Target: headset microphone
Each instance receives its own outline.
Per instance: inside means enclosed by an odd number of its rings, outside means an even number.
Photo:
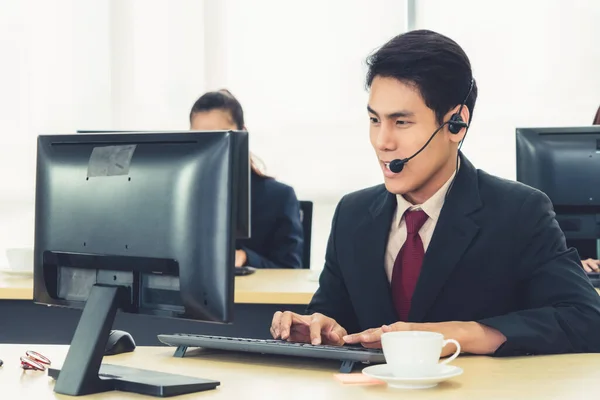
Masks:
[[[392,160],[389,164],[389,169],[394,173],[398,173],[402,171],[404,167],[404,164],[409,160],[405,159],[394,159],[396,160]]]

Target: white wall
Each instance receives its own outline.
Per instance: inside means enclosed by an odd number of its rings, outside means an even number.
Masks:
[[[2,59],[0,68],[0,267],[5,265],[3,248],[29,246],[33,244],[33,200],[35,176],[35,147],[37,134],[70,131],[85,121],[91,125],[100,124],[110,118],[110,89],[108,33],[108,1],[82,2],[77,1],[13,0],[0,1],[0,52]]]
[[[0,0],[0,119],[0,269],[6,265],[4,248],[33,246],[33,202],[35,178],[35,147],[37,134],[71,133],[79,129],[188,129],[188,111],[197,95],[204,91],[204,49],[203,2],[194,0]]]
[[[15,1],[0,1],[0,50],[3,60],[0,64],[0,115],[1,126],[0,133],[3,143],[0,147],[0,181],[2,185],[1,200],[30,200],[33,194],[35,159],[35,139],[38,133],[68,130],[86,120],[93,124],[103,121],[110,115],[109,86],[107,26],[108,14],[107,1],[98,1],[84,5],[76,1],[49,2],[42,0],[31,0]]]
[[[112,86],[111,107],[113,119],[110,129],[131,130],[152,130],[189,129],[189,111],[195,99],[205,90],[204,22],[204,2],[196,0],[111,0],[110,40],[111,46],[111,82]],[[98,129],[93,124],[87,128]]]
[[[464,48],[471,60],[479,89],[473,124],[463,148],[467,156],[480,168],[509,179],[516,179],[515,140],[515,128],[527,126],[572,126],[591,125],[600,101],[600,0],[507,0],[491,3],[486,1],[464,0],[417,0],[417,16],[416,27],[436,30],[454,39]]]
[[[207,35],[207,62],[212,66],[206,82],[211,90],[226,86],[239,98],[245,109],[252,150],[265,162],[270,173],[294,186],[299,196],[306,199],[338,198],[344,193],[380,181],[380,171],[369,148],[366,107],[367,95],[364,85],[366,55],[389,39],[404,30],[405,2],[396,0],[342,0],[290,2],[275,0],[222,0],[211,3],[210,18],[214,25]]]

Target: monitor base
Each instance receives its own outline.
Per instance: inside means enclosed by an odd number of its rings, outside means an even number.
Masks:
[[[213,389],[220,384],[219,382],[126,367],[102,364],[107,342],[118,308],[128,304],[128,294],[124,287],[116,286],[94,285],[87,300],[63,365],[61,369],[49,368],[49,376],[57,379],[53,390],[57,393],[73,396],[78,396],[99,393],[114,390],[118,390],[162,397]]]
[[[115,390],[158,397],[167,397],[198,392],[208,390],[215,389],[220,383],[216,381],[202,379],[153,371],[108,364],[102,364],[99,373],[99,378],[104,384],[103,391]],[[60,373],[60,369],[54,368],[48,368],[48,376],[57,380]]]

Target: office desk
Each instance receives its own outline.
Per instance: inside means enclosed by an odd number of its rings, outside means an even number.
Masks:
[[[13,276],[0,271],[0,300],[32,300],[33,296],[33,278],[30,277]]]
[[[139,345],[159,345],[156,335],[162,333],[193,333],[245,337],[267,338],[273,313],[278,310],[289,310],[302,313],[319,285],[313,278],[315,272],[308,270],[258,270],[252,275],[236,277],[235,288],[234,324],[222,325],[179,320],[166,319],[142,315],[118,314],[113,328],[130,332]],[[8,324],[1,323],[0,343],[36,343],[69,344],[81,313],[79,310],[65,309],[34,304],[31,300],[33,284],[31,277],[25,278],[13,276],[0,272],[0,317],[2,321],[12,321]],[[40,330],[40,326],[44,326],[44,334]]]
[[[188,357],[181,359],[171,357],[172,350],[162,347],[140,347],[133,353],[105,358],[104,362],[217,380],[222,384],[215,390],[173,398],[178,399],[233,399],[237,400],[260,399],[313,400],[352,399],[461,399],[529,399],[599,399],[597,386],[600,375],[600,354],[545,356],[505,359],[468,356],[459,357],[454,363],[464,369],[463,375],[447,381],[432,389],[407,391],[389,388],[384,384],[366,385],[347,385],[334,379],[337,363],[262,356],[223,354],[202,355],[201,351],[190,352]],[[54,383],[42,372],[23,372],[19,367],[19,357],[28,349],[36,350],[49,357],[55,365],[61,365],[67,352],[67,346],[0,345],[0,356],[6,364],[0,370],[0,387],[2,398],[46,400],[72,398],[58,395],[53,392]],[[151,398],[120,392],[108,392],[82,398],[99,399],[132,399]]]

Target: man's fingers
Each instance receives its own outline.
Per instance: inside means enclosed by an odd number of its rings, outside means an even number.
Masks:
[[[410,325],[402,322],[398,322],[391,325],[384,325],[380,328],[372,328],[359,333],[354,334],[350,335],[345,335],[343,338],[344,342],[349,344],[364,343],[375,343],[380,342],[381,336],[384,333],[396,331],[403,331],[410,330]]]
[[[376,329],[378,330],[374,330],[371,332],[363,333],[360,337],[360,342],[364,345],[366,344],[380,342],[382,333],[381,329]]]
[[[589,258],[581,261],[583,267],[586,272],[590,273],[595,272],[599,272],[600,270],[600,260],[597,260]]]
[[[310,328],[310,337],[312,345],[317,345],[325,343],[331,345],[344,345],[343,337],[348,333],[334,320],[321,314],[314,314],[311,319]]]
[[[349,344],[354,344],[362,342],[364,338],[371,334],[380,328],[371,328],[362,332],[350,335],[347,335],[343,337],[344,342],[348,343]]]
[[[325,336],[327,339],[328,344],[337,345],[343,345],[344,343],[343,337],[347,335],[347,331],[338,324],[335,325],[330,331],[325,334]]]
[[[279,328],[279,335],[281,339],[285,340],[289,337],[290,333],[290,329],[292,325],[293,317],[293,313],[289,311],[285,311],[282,315],[280,319]]]
[[[333,329],[333,333],[338,336],[340,342],[343,343],[343,337],[347,335],[347,331],[341,326],[339,325],[335,325],[337,326]]]
[[[336,327],[328,332],[324,332],[322,335],[326,342],[326,344],[333,345],[342,346],[344,343],[343,337],[347,334],[346,333],[344,329],[340,327]]]
[[[331,331],[323,334],[323,336],[327,338],[327,342],[333,344],[338,344],[339,342],[343,342],[342,338],[336,332],[332,331]]]
[[[290,336],[295,335],[301,335],[305,336],[309,338],[310,336],[310,325],[298,324],[293,323],[290,329]]]
[[[335,345],[340,345],[340,346],[344,344],[343,337],[347,335],[346,330],[342,327],[334,320],[326,317],[322,317],[323,319],[321,329],[321,333],[322,337],[328,344]]]
[[[292,331],[289,336],[287,340],[289,342],[305,343],[309,343],[310,341],[310,335],[307,333],[300,332],[296,331]]]
[[[592,271],[588,264],[587,260],[582,260],[582,265],[586,273],[587,272],[592,272]]]
[[[342,338],[348,333],[334,320],[318,313],[311,315],[301,315],[287,311],[285,312],[276,312],[273,317],[270,330],[271,334],[275,339],[279,339],[297,342],[311,343],[316,345],[321,344],[325,341],[327,344],[344,345]]]
[[[274,339],[288,340],[293,335],[297,333],[301,336],[309,336],[309,328],[308,317],[299,315],[289,311],[281,312],[277,311],[273,317],[270,332]]]
[[[360,336],[363,334],[361,333],[356,333],[358,334],[353,334],[344,336],[342,339],[343,339],[345,343],[350,344],[355,344],[360,342]]]
[[[281,311],[277,311],[274,315],[272,321],[271,329],[271,333],[274,339],[278,339],[280,336],[280,324],[281,318],[283,313]]]
[[[321,338],[322,324],[322,319],[317,316],[311,319],[310,328],[310,341],[313,345],[317,345],[321,344],[322,340]]]

